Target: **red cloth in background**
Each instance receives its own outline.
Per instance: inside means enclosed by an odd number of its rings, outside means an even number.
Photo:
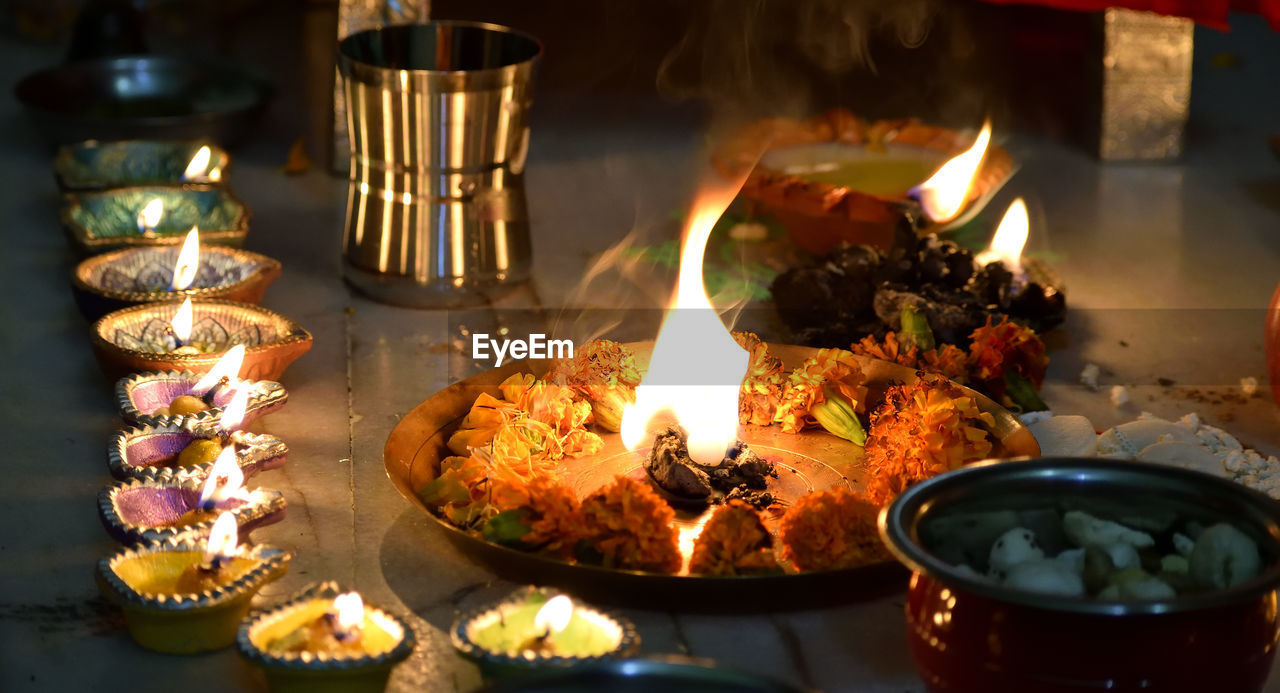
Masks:
[[[1228,13],[1233,10],[1262,14],[1273,29],[1280,30],[1280,0],[986,0],[998,4],[1035,4],[1061,9],[1081,11],[1100,11],[1112,7],[1155,12],[1161,14],[1185,17],[1204,25],[1224,31],[1229,30],[1227,22]]]

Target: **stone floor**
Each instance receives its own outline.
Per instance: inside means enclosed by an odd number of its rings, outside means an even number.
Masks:
[[[1264,145],[1280,114],[1280,91],[1257,89],[1280,70],[1261,23],[1246,23],[1231,50],[1246,53],[1239,69],[1198,78],[1193,135],[1183,162],[1162,166],[1103,166],[1079,151],[1028,137],[1005,142],[1023,167],[996,205],[1019,193],[1031,200],[1036,247],[1051,254],[1067,285],[1073,310],[1066,325],[1051,338],[1052,367],[1044,398],[1057,412],[1087,414],[1100,429],[1145,410],[1170,416],[1195,411],[1269,453],[1280,452],[1276,408],[1269,396],[1240,404],[1201,402],[1236,387],[1241,376],[1265,377],[1261,347],[1262,312],[1280,274],[1280,165]],[[274,111],[264,136],[239,153],[229,182],[255,211],[248,248],[280,258],[286,269],[263,303],[299,321],[315,335],[315,346],[282,379],[290,391],[290,405],[257,425],[290,445],[290,463],[253,481],[284,492],[290,508],[284,522],[258,531],[254,538],[294,552],[290,574],[264,591],[266,600],[282,597],[317,579],[334,579],[359,589],[368,600],[412,617],[421,642],[410,663],[397,669],[390,690],[465,691],[480,682],[476,670],[455,657],[444,632],[458,611],[496,598],[514,588],[457,553],[423,515],[398,496],[383,472],[382,447],[400,416],[451,381],[449,315],[388,308],[351,295],[340,280],[338,254],[344,185],[318,171],[290,178],[278,172],[286,145],[288,109]],[[104,442],[119,423],[112,409],[111,387],[92,361],[87,328],[71,302],[67,277],[74,260],[57,222],[58,199],[46,151],[23,121],[16,102],[0,103],[0,194],[7,214],[0,257],[0,364],[0,437],[8,476],[0,492],[0,690],[260,690],[264,683],[231,651],[187,657],[151,654],[133,644],[92,580],[94,562],[117,549],[100,527],[94,497],[110,479],[104,464]],[[698,160],[698,132],[676,120],[602,129],[542,120],[536,132],[527,179],[536,251],[536,288],[543,305],[556,306],[570,294],[589,259],[634,228],[654,223],[682,204]],[[682,653],[828,691],[921,691],[905,646],[901,592],[844,606],[761,616],[711,616],[628,609],[643,635],[644,653]],[[0,79],[5,84],[57,58],[50,50],[5,44]],[[1104,384],[1132,384],[1133,403],[1119,408],[1075,382],[1088,361],[1104,367]],[[1228,49],[1226,36],[1198,34],[1198,55]]]

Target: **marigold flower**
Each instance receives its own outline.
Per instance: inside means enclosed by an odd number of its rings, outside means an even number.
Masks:
[[[992,447],[987,430],[995,423],[991,414],[979,410],[976,401],[959,387],[940,375],[919,371],[917,383],[910,385],[902,384],[888,387],[884,401],[871,416],[871,426],[865,446],[867,463],[870,473],[867,483],[867,495],[875,503],[883,505],[915,483],[987,456]]]
[[[695,541],[690,564],[690,574],[726,576],[762,574],[781,572],[772,550],[773,539],[754,507],[740,500],[732,500],[715,509]]]
[[[635,361],[634,353],[624,345],[611,340],[597,339],[576,349],[572,358],[559,360],[544,378],[548,382],[566,386],[589,402],[597,424],[609,431],[620,431],[622,412],[625,406],[635,401],[635,389],[642,379]]]
[[[878,508],[846,487],[834,490],[812,492],[801,497],[787,510],[781,521],[779,537],[784,558],[801,571],[829,570],[854,567],[888,560],[890,555],[879,539],[877,524]]]
[[[812,416],[812,407],[825,401],[828,392],[841,396],[857,411],[864,411],[866,397],[865,376],[852,352],[840,349],[821,349],[792,373],[788,379],[774,419],[781,422],[784,432],[794,433],[819,422]]]
[[[490,501],[498,512],[485,527],[486,538],[492,538],[494,534],[502,534],[501,543],[517,546],[522,549],[537,550],[568,559],[580,535],[582,524],[580,504],[573,491],[550,476],[538,475],[526,482],[514,479],[495,480],[491,485]],[[499,518],[506,518],[505,522],[498,524]]]
[[[853,353],[899,364],[911,368],[939,374],[957,382],[964,383],[968,377],[968,353],[952,344],[944,344],[922,352],[914,345],[904,345],[896,332],[888,331],[881,342],[870,335],[865,336],[862,340],[851,345]]]
[[[734,338],[749,354],[748,371],[740,386],[739,405],[739,423],[767,426],[772,424],[783,392],[785,381],[782,362],[770,354],[766,343],[753,333],[744,331],[732,332]]]
[[[877,341],[873,335],[865,335],[861,341],[853,343],[850,348],[853,353],[894,363],[916,369],[919,361],[919,349],[914,345],[904,345],[900,343],[895,332],[890,331],[885,334],[883,341]]]
[[[612,483],[584,499],[581,506],[582,525],[580,534],[585,551],[580,551],[580,558],[609,567],[664,573],[676,573],[681,569],[682,560],[678,547],[678,533],[673,526],[674,510],[646,484],[626,477],[618,477]]]
[[[971,374],[982,390],[999,401],[1006,393],[1005,372],[1009,370],[1028,381],[1038,390],[1043,383],[1048,363],[1044,344],[1032,329],[1010,322],[1006,315],[999,323],[993,324],[989,316],[984,326],[972,332],[969,353],[969,367]]]

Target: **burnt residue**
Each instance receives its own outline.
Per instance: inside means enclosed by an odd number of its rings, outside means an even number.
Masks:
[[[101,596],[88,599],[57,599],[50,603],[22,603],[0,602],[0,620],[17,621],[34,625],[38,634],[72,633],[87,633],[94,636],[107,636],[125,627],[123,612]]]

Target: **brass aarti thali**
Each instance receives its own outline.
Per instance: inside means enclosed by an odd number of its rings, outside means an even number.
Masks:
[[[458,382],[433,395],[404,416],[390,434],[383,454],[387,474],[403,496],[433,519],[460,550],[508,580],[560,587],[586,599],[617,604],[698,610],[750,612],[853,601],[897,588],[896,582],[885,578],[906,576],[897,563],[881,563],[848,569],[737,577],[674,575],[614,569],[571,563],[494,544],[459,529],[429,511],[415,493],[437,477],[440,461],[451,454],[446,443],[481,392],[498,396],[500,382],[521,371],[540,376],[552,365],[547,359],[513,362]],[[742,426],[742,438],[759,454],[774,461],[780,475],[768,488],[783,506],[807,492],[845,486],[861,488],[865,475],[862,448],[819,429],[788,435],[780,427]],[[627,451],[618,434],[601,432],[605,447],[596,455],[562,460],[562,480],[582,498],[622,474],[638,479],[646,479],[642,464],[648,449]],[[1037,457],[1040,449],[1031,433],[1008,411],[984,395],[965,388],[981,409],[994,417],[992,457]],[[880,402],[888,386],[916,381],[915,371],[904,366],[856,355],[866,376],[870,402]],[[770,353],[791,370],[816,352],[816,348],[788,345],[770,345]],[[678,526],[695,526],[710,509],[687,510],[675,505]],[[653,342],[629,344],[642,370],[647,367]],[[778,516],[765,512],[766,523],[776,535]]]

